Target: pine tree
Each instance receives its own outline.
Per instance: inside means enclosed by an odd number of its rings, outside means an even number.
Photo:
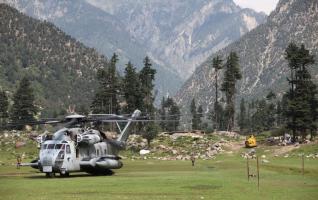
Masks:
[[[240,112],[238,118],[238,124],[240,128],[241,133],[246,127],[246,119],[247,121],[246,117],[247,119],[246,115],[247,115],[246,111],[245,102],[244,98],[242,98],[240,104]]]
[[[196,106],[195,99],[193,99],[190,106],[190,111],[192,115],[192,129],[194,130],[198,129],[198,124],[199,126],[198,121],[197,109]]]
[[[139,78],[141,85],[141,92],[142,104],[141,111],[147,114],[153,114],[155,110],[153,104],[155,98],[154,97],[153,92],[154,84],[153,82],[155,79],[156,70],[152,68],[152,65],[148,56],[146,56],[144,60],[144,66],[140,72],[139,74]]]
[[[123,80],[123,87],[122,91],[123,91],[126,102],[126,105],[124,109],[126,113],[131,113],[136,109],[140,109],[142,104],[142,99],[139,97],[141,96],[140,89],[140,85],[138,77],[138,72],[137,74],[136,69],[131,63],[129,61],[125,69],[125,76]]]
[[[235,96],[236,90],[235,88],[237,80],[240,80],[242,76],[241,75],[239,67],[239,59],[236,53],[235,52],[231,52],[226,61],[225,66],[226,70],[224,74],[224,79],[221,88],[221,92],[222,90],[225,94],[226,100],[226,106],[225,111],[227,124],[228,126],[228,130],[231,131],[234,126],[235,106]]]
[[[173,120],[173,122],[169,122],[168,125],[168,130],[177,130],[178,125],[179,127],[180,119],[180,115],[181,113],[179,108],[177,104],[173,101],[172,101],[169,111],[169,116],[171,116],[167,119],[172,120]]]
[[[167,120],[169,121],[164,121],[160,123],[161,126],[163,130],[168,131],[175,131],[179,125],[180,115],[180,110],[179,108],[172,98],[169,97],[166,99],[163,97],[161,104],[161,107],[159,112],[161,116],[161,120]]]
[[[92,112],[96,114],[103,113],[110,113],[111,97],[111,95],[109,91],[109,82],[108,78],[109,78],[107,70],[104,68],[100,68],[102,69],[98,69],[97,74],[97,78],[99,82],[99,86],[95,94],[95,96],[92,102],[91,107]]]
[[[145,127],[145,130],[142,135],[147,141],[148,148],[150,148],[150,144],[153,139],[157,136],[160,129],[158,125],[153,122],[148,123]]]
[[[275,126],[276,116],[276,101],[275,103],[276,98],[276,94],[272,91],[271,91],[267,94],[266,98],[266,102],[265,115],[267,116],[264,116],[265,120],[265,124],[266,124],[264,128],[265,130],[269,130],[273,128]]]
[[[287,122],[287,128],[292,130],[293,136],[293,140],[295,141],[297,135],[301,135],[303,138],[307,135],[307,131],[310,130],[311,132],[316,129],[316,109],[317,111],[316,102],[316,97],[317,93],[316,86],[311,80],[311,76],[307,68],[310,65],[314,63],[314,57],[309,52],[302,44],[300,48],[296,44],[291,43],[286,50],[286,54],[285,58],[287,59],[291,73],[290,74],[290,79],[288,79],[289,83],[291,86],[287,94],[287,109],[286,115],[288,119]]]
[[[35,98],[33,89],[31,88],[31,84],[29,80],[25,77],[20,81],[20,82],[19,86],[15,93],[13,97],[13,105],[11,111],[10,120],[15,123],[25,123],[30,122],[35,120],[34,116],[35,116],[38,110],[36,106],[35,105]],[[22,126],[18,126],[17,129],[21,129],[24,127]]]
[[[167,110],[165,97],[162,97],[161,106],[159,111],[160,117],[160,118],[162,121],[160,123],[161,129],[165,131],[167,130],[167,123],[164,121],[167,120]]]
[[[111,96],[110,105],[110,109],[111,107],[110,113],[119,113],[120,106],[119,105],[118,97],[120,94],[120,78],[118,74],[117,73],[116,65],[118,61],[118,55],[115,53],[114,53],[111,59],[109,70],[109,92]]]
[[[91,107],[93,113],[119,113],[120,106],[119,105],[118,96],[120,93],[120,78],[116,70],[116,64],[118,60],[118,56],[114,53],[111,59],[110,63],[109,63],[105,66],[97,71],[97,78],[99,82],[99,87],[92,102]]]
[[[215,98],[214,109],[214,113],[213,120],[215,124],[215,128],[217,129],[220,128],[220,120],[222,112],[221,114],[221,109],[218,100],[218,72],[221,68],[222,70],[222,64],[223,60],[218,56],[217,55],[214,59],[213,57],[213,63],[212,65],[215,70]]]
[[[5,125],[7,122],[9,116],[8,115],[8,108],[9,104],[7,95],[6,95],[5,91],[1,90],[0,91],[0,127]]]
[[[202,129],[202,124],[203,112],[203,108],[201,104],[198,108],[197,113],[197,117],[198,129]]]

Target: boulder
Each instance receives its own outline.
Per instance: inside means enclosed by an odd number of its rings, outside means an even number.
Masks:
[[[262,159],[262,163],[269,163],[269,161],[265,159]]]
[[[173,149],[172,152],[173,155],[175,155],[179,152],[177,150]]]
[[[256,150],[254,149],[250,149],[252,150],[249,150],[248,154],[251,156],[256,154]]]
[[[139,154],[141,155],[145,155],[150,153],[150,150],[143,149],[141,150],[140,150]]]
[[[24,142],[19,141],[15,143],[15,148],[19,148],[24,146],[27,144]]]

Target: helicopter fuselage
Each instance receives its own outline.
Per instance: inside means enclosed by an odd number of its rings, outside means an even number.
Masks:
[[[110,142],[101,140],[98,134],[90,132],[90,133],[80,135],[82,137],[81,141],[76,142],[72,140],[50,140],[44,141],[41,147],[39,155],[38,166],[39,170],[44,173],[47,173],[48,177],[52,173],[59,173],[62,175],[67,175],[71,172],[77,172],[82,171],[90,173],[107,173],[111,169],[120,169],[123,165],[120,159],[117,155],[119,149]]]
[[[114,138],[110,139],[101,131],[94,129],[86,129],[79,127],[67,128],[63,128],[54,133],[51,138],[46,135],[40,135],[37,139],[40,147],[39,158],[31,163],[24,163],[23,165],[27,166],[27,165],[37,169],[46,174],[47,177],[53,177],[55,173],[59,173],[63,176],[68,176],[70,172],[79,172],[81,171],[93,174],[112,174],[111,169],[120,169],[123,165],[118,154],[119,151],[125,148],[125,142],[128,137],[128,127],[134,119],[140,115],[140,111],[136,109],[131,118],[127,119],[127,122],[122,131],[119,126],[120,134],[117,139]],[[79,115],[73,115],[71,119],[82,119],[83,117]]]

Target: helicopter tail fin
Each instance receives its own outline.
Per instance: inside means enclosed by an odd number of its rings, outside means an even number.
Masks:
[[[124,142],[128,139],[129,134],[128,129],[130,125],[133,121],[135,119],[139,117],[141,113],[141,111],[139,110],[135,110],[130,119],[128,119],[128,121],[124,128],[121,132],[120,136],[118,137],[117,141]]]

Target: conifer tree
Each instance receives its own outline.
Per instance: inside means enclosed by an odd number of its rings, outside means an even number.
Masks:
[[[109,70],[109,91],[108,91],[111,97],[110,104],[111,102],[110,106],[111,108],[110,113],[119,113],[120,106],[119,105],[118,97],[120,93],[120,78],[118,74],[117,75],[117,70],[116,65],[118,61],[118,55],[115,53],[114,53],[111,59]]]
[[[226,100],[226,106],[225,110],[226,120],[228,128],[226,128],[230,131],[231,131],[234,125],[235,107],[235,98],[236,88],[235,88],[237,80],[240,80],[242,76],[241,75],[239,67],[239,59],[236,53],[235,52],[231,52],[226,61],[225,66],[226,69],[224,73],[224,79],[221,88],[221,92],[222,90],[225,94]]]
[[[5,92],[6,91],[0,90],[0,127],[5,125],[7,122],[9,116],[8,115],[8,104],[9,106],[8,98]]]
[[[140,109],[142,104],[142,102],[140,90],[140,83],[138,77],[138,72],[137,74],[136,69],[131,63],[129,61],[125,69],[125,76],[123,80],[123,91],[126,102],[126,105],[124,109],[126,113],[131,113],[136,109]]]
[[[245,102],[244,98],[242,98],[240,104],[240,112],[238,118],[238,124],[240,128],[240,131],[243,131],[246,127],[247,116],[245,115],[247,115],[246,111]]]
[[[167,131],[167,123],[166,125],[165,120],[167,120],[167,116],[165,115],[167,115],[166,100],[164,96],[162,97],[161,106],[159,110],[160,118],[163,121],[159,123],[161,124],[160,125],[161,129],[165,131],[166,129]]]
[[[213,63],[212,65],[215,70],[215,95],[214,112],[213,119],[215,126],[216,130],[217,129],[220,127],[220,123],[221,115],[224,113],[221,113],[222,109],[222,108],[218,101],[218,72],[221,68],[222,70],[222,64],[223,60],[218,56],[217,55],[214,59],[213,57]]]
[[[317,107],[316,98],[317,92],[316,85],[312,82],[310,72],[309,74],[308,66],[314,63],[314,58],[304,46],[299,47],[292,43],[286,48],[286,54],[285,58],[287,59],[291,73],[290,74],[290,79],[288,79],[291,86],[287,94],[287,110],[286,115],[288,119],[287,124],[287,128],[291,130],[293,135],[293,140],[295,141],[297,135],[301,135],[304,138],[307,134],[308,130],[312,131],[316,129],[316,113]]]
[[[192,115],[192,129],[196,130],[197,128],[198,130],[198,118],[196,105],[194,97],[193,99],[190,106],[190,111]]]
[[[20,81],[19,87],[14,94],[13,99],[13,105],[10,113],[10,119],[12,122],[19,123],[25,123],[30,122],[35,120],[35,116],[38,110],[36,106],[35,105],[35,98],[33,89],[32,89],[30,81],[25,77]],[[22,126],[18,126],[17,129],[21,129],[24,127]]]
[[[97,71],[97,78],[99,83],[99,87],[92,102],[91,107],[93,113],[118,113],[120,108],[119,105],[118,96],[120,92],[120,78],[116,70],[116,64],[118,60],[118,56],[114,53],[111,59],[110,63],[109,63],[105,66]]]
[[[148,56],[146,56],[144,60],[144,66],[140,72],[139,74],[139,78],[141,85],[141,92],[142,104],[141,111],[147,114],[153,114],[155,110],[153,104],[155,98],[154,97],[153,92],[154,84],[153,82],[155,79],[156,70],[152,68],[152,65],[150,60]]]
[[[145,127],[145,131],[142,133],[143,139],[144,137],[147,141],[148,148],[150,148],[150,144],[153,139],[158,135],[160,128],[156,123],[152,122],[148,123]]]
[[[159,112],[161,116],[161,120],[167,120],[169,121],[164,121],[160,123],[161,126],[163,130],[169,131],[173,131],[176,130],[179,125],[180,115],[180,109],[171,97],[169,97],[166,99],[163,97],[161,104],[161,107]]]
[[[203,112],[203,108],[201,104],[198,108],[197,113],[197,117],[198,129],[202,129],[202,124]]]
[[[100,68],[102,69],[98,69],[97,73],[97,77],[99,84],[99,86],[95,94],[95,96],[92,102],[91,107],[92,112],[96,114],[103,113],[110,113],[110,107],[111,101],[110,103],[111,97],[111,96],[109,92],[109,86],[108,73],[106,69],[104,68]]]

